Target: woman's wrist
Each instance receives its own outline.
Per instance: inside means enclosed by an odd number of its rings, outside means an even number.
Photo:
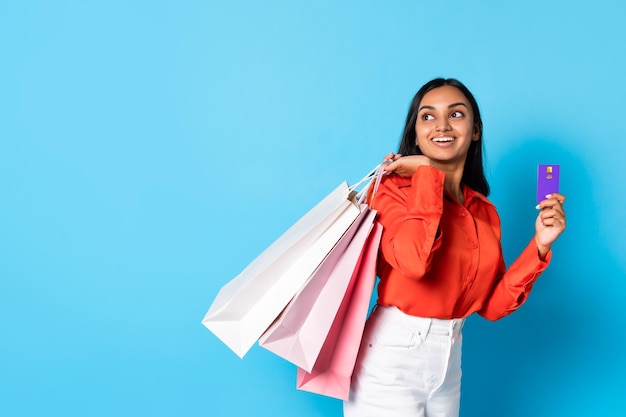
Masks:
[[[550,250],[550,246],[547,246],[540,243],[536,235],[535,237],[535,241],[538,251],[538,255],[541,261],[545,261],[546,257]]]

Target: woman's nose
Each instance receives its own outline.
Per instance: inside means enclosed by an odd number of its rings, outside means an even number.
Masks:
[[[436,130],[439,131],[445,131],[450,130],[450,126],[449,122],[447,118],[442,118],[441,120],[440,118],[436,126]]]

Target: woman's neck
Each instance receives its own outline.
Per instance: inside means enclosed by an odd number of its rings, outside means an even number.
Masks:
[[[437,168],[445,172],[444,189],[456,200],[463,205],[464,203],[463,189],[462,184],[463,170],[463,166],[458,167],[440,166],[436,163],[432,164]]]

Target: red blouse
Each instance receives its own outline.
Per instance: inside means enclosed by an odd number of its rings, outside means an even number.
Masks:
[[[371,206],[378,211],[378,220],[384,226],[377,272],[380,279],[378,290],[378,304],[397,307],[408,315],[445,319],[466,317],[475,312],[491,320],[502,318],[520,307],[526,299],[534,283],[551,259],[551,250],[544,261],[540,260],[534,238],[507,271],[502,253],[500,220],[494,205],[483,195],[464,185],[464,206],[454,200],[444,190],[445,173],[432,167],[420,166],[411,179],[392,174],[383,178]]]

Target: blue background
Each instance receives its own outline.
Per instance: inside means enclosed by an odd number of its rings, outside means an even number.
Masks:
[[[533,235],[535,174],[537,163],[561,163],[563,192],[567,195],[568,229],[554,247],[554,261],[519,312],[494,324],[473,316],[465,328],[462,416],[626,416],[625,269],[624,193],[626,138],[626,33],[623,28],[626,6],[620,1],[429,2],[271,1],[1,1],[0,11],[0,416],[341,416],[341,402],[295,390],[295,368],[256,345],[242,361],[199,323],[220,288],[341,180],[356,181],[397,146],[410,100],[421,84],[436,76],[457,77],[475,93],[483,112],[487,173],[504,226],[503,246],[510,263]]]

